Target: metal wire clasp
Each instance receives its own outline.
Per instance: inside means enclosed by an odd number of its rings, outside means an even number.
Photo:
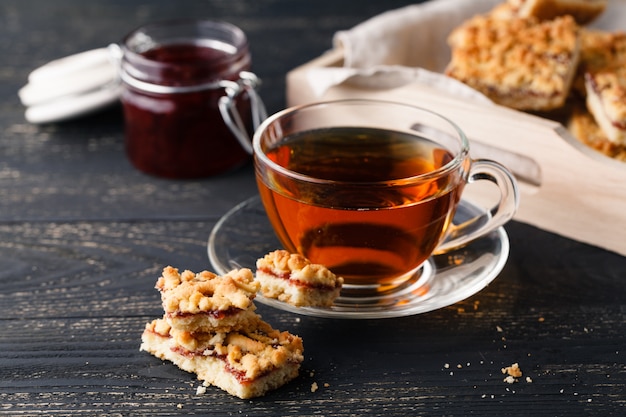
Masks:
[[[255,89],[260,85],[260,81],[254,73],[246,71],[241,71],[237,81],[224,80],[219,83],[225,90],[226,95],[220,98],[218,104],[220,112],[226,124],[244,149],[251,155],[253,151],[251,139],[236,107],[236,100],[241,94],[246,93],[250,101],[252,115],[253,131],[257,129],[263,120],[267,119],[267,114],[266,109],[262,100]]]

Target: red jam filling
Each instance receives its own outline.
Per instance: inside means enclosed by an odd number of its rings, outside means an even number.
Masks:
[[[168,317],[184,318],[193,316],[202,315],[209,316],[216,319],[222,319],[226,317],[230,317],[235,315],[244,310],[236,307],[230,307],[225,310],[213,310],[205,311],[198,313],[190,313],[177,311],[172,313],[167,313]]]
[[[318,283],[312,283],[306,282],[292,278],[292,276],[290,272],[275,273],[275,272],[268,268],[260,268],[260,271],[273,276],[277,278],[287,280],[291,285],[295,285],[301,287],[318,290],[325,291],[330,291],[334,290],[334,286]]]
[[[202,356],[208,356],[221,360],[224,364],[224,369],[235,377],[240,384],[244,385],[248,385],[254,382],[255,380],[260,378],[270,373],[275,369],[270,369],[264,372],[256,378],[254,379],[247,378],[245,372],[234,368],[228,363],[226,355],[217,354],[213,351],[210,355],[205,354],[206,350],[198,351],[191,351],[179,346],[174,346],[176,347],[171,348],[173,352],[179,355],[187,357]]]

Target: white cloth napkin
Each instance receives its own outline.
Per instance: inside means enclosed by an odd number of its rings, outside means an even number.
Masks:
[[[333,40],[334,46],[344,50],[346,67],[355,68],[369,68],[380,65],[396,65],[422,68],[438,72],[442,72],[449,60],[450,54],[446,39],[451,30],[473,15],[486,12],[504,0],[433,0],[427,2],[385,12],[366,21],[349,30],[337,32]]]
[[[307,74],[307,82],[316,96],[320,97],[332,86],[343,84],[366,89],[387,89],[400,87],[407,84],[417,82],[440,88],[462,97],[483,102],[490,102],[485,96],[461,83],[446,77],[441,74],[450,58],[450,51],[445,40],[451,29],[459,24],[469,16],[487,11],[501,0],[433,0],[425,3],[412,5],[382,13],[358,25],[351,29],[337,32],[333,39],[333,46],[344,51],[344,65],[340,67],[311,68]]]

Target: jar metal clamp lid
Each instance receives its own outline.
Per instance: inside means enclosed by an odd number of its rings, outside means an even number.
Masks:
[[[238,82],[228,81],[223,81],[222,83],[226,90],[226,95],[220,98],[218,105],[223,118],[226,124],[242,146],[249,154],[253,153],[251,138],[248,136],[246,128],[235,106],[237,97],[243,93],[247,93],[251,104],[253,130],[257,129],[263,120],[267,119],[267,112],[263,102],[256,90],[260,82],[254,73],[246,71],[241,71]]]

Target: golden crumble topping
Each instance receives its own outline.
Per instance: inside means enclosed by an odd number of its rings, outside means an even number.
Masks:
[[[270,272],[278,276],[285,276],[310,285],[319,286],[326,288],[331,288],[341,287],[344,278],[338,277],[323,265],[313,263],[303,256],[298,254],[294,254],[284,250],[277,250],[267,254],[262,258],[258,259],[256,265],[258,270]]]
[[[192,332],[185,329],[171,328],[170,334],[173,338],[176,345],[183,347],[187,351],[192,352],[209,353],[213,351],[215,346],[223,344],[226,338],[227,332]]]
[[[582,28],[580,32],[580,39],[581,43],[580,54],[580,58],[576,76],[573,87],[575,92],[582,97],[586,97],[585,80],[585,73],[589,71],[596,71],[611,64],[616,61],[622,61],[626,60],[626,32],[611,32]]]
[[[255,281],[251,270],[245,268],[232,271],[222,276],[206,271],[195,274],[187,269],[180,275],[177,269],[169,266],[164,268],[162,276],[158,279],[156,287],[161,293],[165,313],[176,312],[193,314],[207,311],[226,310],[230,308],[247,309],[252,306],[252,301],[260,285]]]
[[[171,327],[165,320],[155,319],[145,325],[145,330],[159,335],[163,337],[169,337],[170,333]]]
[[[626,61],[626,32],[610,32],[598,30],[584,29],[581,32],[581,50],[580,65],[583,70],[588,71],[593,71],[612,64],[613,63]]]
[[[281,332],[272,328],[268,323],[259,320],[256,326],[246,330],[227,332],[217,332],[193,333],[183,330],[172,328],[170,332],[175,346],[182,348],[181,354],[188,354],[196,356],[218,357],[225,361],[229,370],[238,374],[240,379],[253,380],[289,363],[293,364],[303,362],[303,346],[302,339],[285,331]]]
[[[612,65],[619,62],[626,63],[626,32],[610,32],[599,30],[581,29],[581,54],[577,77],[578,77],[576,88],[584,95],[584,76],[585,72],[593,72]]]
[[[227,338],[226,344],[221,347],[227,356],[228,363],[232,368],[245,373],[246,379],[254,379],[273,369],[278,368],[288,363],[300,363],[303,359],[303,348],[302,339],[285,331],[281,333],[267,325],[265,330],[260,328],[247,334],[239,333],[230,333]]]
[[[452,59],[446,70],[446,74],[461,81],[482,92],[497,103],[523,110],[548,110],[562,106],[567,96],[579,58],[579,43],[578,26],[570,16],[559,17],[551,21],[540,22],[533,18],[517,18],[503,19],[487,15],[478,15],[464,23],[450,34],[448,41],[452,49]]]

